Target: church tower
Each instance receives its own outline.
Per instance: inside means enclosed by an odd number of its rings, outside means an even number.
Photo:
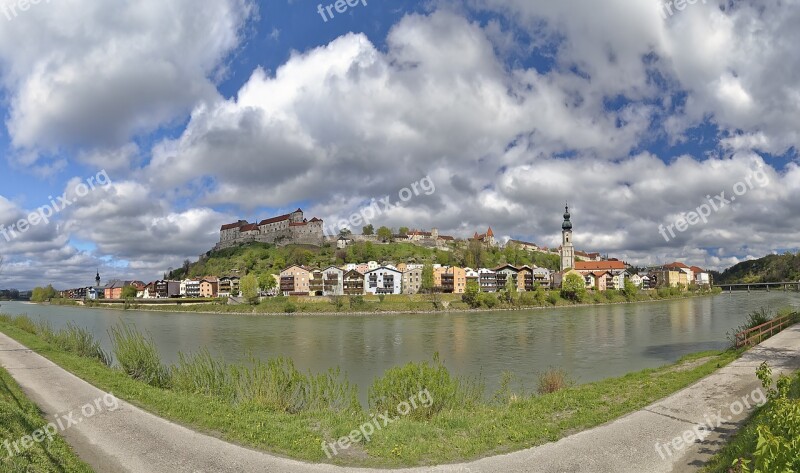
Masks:
[[[570,218],[571,217],[568,204],[565,209],[564,220],[562,227],[562,237],[561,260],[561,270],[571,269],[575,269],[575,252],[572,239],[572,224]]]
[[[100,285],[101,279],[99,273],[99,269],[98,269],[95,280],[96,284],[95,287],[99,287]]]

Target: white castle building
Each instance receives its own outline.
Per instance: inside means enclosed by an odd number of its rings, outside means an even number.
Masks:
[[[323,220],[316,218],[309,220],[305,219],[301,208],[291,213],[264,220],[258,223],[250,223],[243,219],[235,223],[223,225],[220,230],[220,241],[213,249],[217,250],[231,247],[242,243],[259,242],[281,245],[298,244],[304,244],[320,246],[324,241]]]

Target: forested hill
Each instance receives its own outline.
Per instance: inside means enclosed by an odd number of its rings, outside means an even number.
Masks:
[[[758,259],[740,263],[726,270],[715,279],[715,284],[755,283],[758,282],[773,282],[796,281],[800,280],[800,254],[787,253],[782,255],[771,255]]]

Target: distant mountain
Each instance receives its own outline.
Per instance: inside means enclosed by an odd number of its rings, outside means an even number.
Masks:
[[[771,255],[758,259],[740,263],[726,270],[715,277],[715,284],[722,284],[794,281],[800,280],[800,254],[787,253],[782,255]]]

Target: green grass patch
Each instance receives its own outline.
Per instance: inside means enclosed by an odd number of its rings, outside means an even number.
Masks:
[[[398,467],[452,463],[515,451],[553,441],[578,431],[597,426],[643,407],[693,383],[737,358],[737,352],[707,352],[686,357],[675,364],[589,384],[572,386],[544,395],[511,391],[507,383],[499,394],[485,396],[479,382],[468,382],[449,375],[438,360],[426,363],[414,363],[387,371],[370,389],[370,412],[351,402],[352,389],[336,372],[319,375],[297,373],[288,360],[253,363],[251,367],[231,367],[211,358],[207,353],[183,358],[171,371],[171,389],[158,388],[129,377],[120,369],[109,368],[98,361],[72,354],[0,318],[0,330],[78,376],[100,388],[160,416],[236,443],[301,460],[370,467]],[[422,390],[427,388],[434,407],[407,415],[375,433],[370,442],[361,441],[328,461],[321,444],[338,440],[382,412]]]
[[[14,456],[10,456],[7,445],[0,445],[0,472],[92,472],[91,468],[80,460],[65,441],[60,436],[44,437],[44,441],[40,443],[33,442],[29,448],[23,450],[20,442],[25,436],[29,436],[47,424],[37,407],[27,399],[15,381],[4,369],[0,368],[0,442],[8,442]],[[13,445],[15,441],[21,447],[19,454]]]

